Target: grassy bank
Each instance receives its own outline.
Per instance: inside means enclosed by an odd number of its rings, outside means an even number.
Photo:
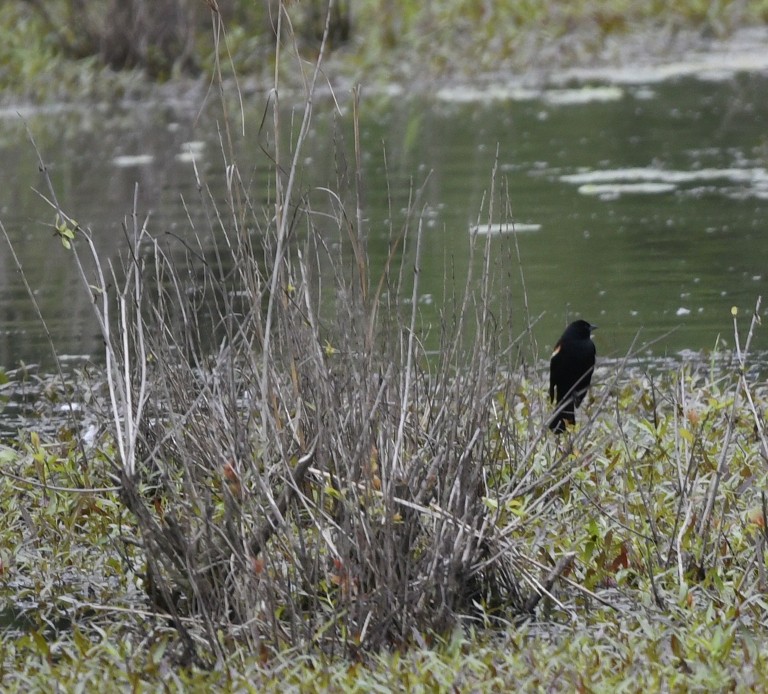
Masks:
[[[478,0],[450,0],[434,3],[365,0],[353,3],[336,2],[329,23],[327,74],[332,82],[392,83],[417,84],[438,79],[457,81],[488,75],[550,71],[586,64],[646,61],[679,54],[707,39],[727,39],[737,28],[766,24],[768,11],[765,1],[706,3],[689,0],[670,3],[595,2],[482,2]],[[273,76],[279,5],[225,0],[220,1],[221,14],[211,13],[205,3],[171,3],[175,19],[142,9],[141,0],[131,0],[122,6],[135,6],[135,17],[96,6],[73,12],[71,0],[56,0],[44,5],[15,0],[0,6],[0,85],[10,96],[45,101],[142,95],[154,81],[184,84],[191,78],[208,81],[218,69],[268,87]],[[280,22],[285,56],[296,50],[311,61],[320,47],[326,17],[324,0],[288,4]],[[284,84],[300,84],[301,78],[292,57],[282,65]],[[211,20],[227,43],[219,68]]]

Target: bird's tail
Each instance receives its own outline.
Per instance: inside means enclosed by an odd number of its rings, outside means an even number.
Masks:
[[[559,434],[565,432],[566,428],[566,423],[575,424],[575,406],[572,398],[568,398],[561,401],[558,405],[549,422],[549,427],[554,433]]]

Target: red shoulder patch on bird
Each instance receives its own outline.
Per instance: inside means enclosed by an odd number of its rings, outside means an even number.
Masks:
[[[562,346],[559,342],[555,347],[553,352],[551,356],[552,357],[556,356],[560,351]]]

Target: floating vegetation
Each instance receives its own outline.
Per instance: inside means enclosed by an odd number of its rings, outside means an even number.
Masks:
[[[150,165],[154,160],[154,156],[150,154],[138,154],[136,155],[120,155],[113,158],[112,161],[115,166],[119,168],[129,168]]]
[[[697,195],[698,189],[689,185],[702,182],[717,184],[709,189],[728,196],[739,197],[753,196],[762,198],[768,196],[768,172],[764,167],[741,168],[709,168],[686,171],[649,168],[624,168],[600,170],[590,170],[558,176],[561,181],[579,186],[578,191],[585,195],[594,195],[610,199],[625,193],[640,194],[658,194],[671,192],[675,190],[689,191]]]
[[[469,227],[470,234],[483,236],[488,235],[492,236],[515,233],[528,233],[541,231],[541,224],[529,223],[507,222],[509,223],[499,223],[472,225]]]
[[[623,98],[625,93],[622,88],[614,86],[586,86],[574,89],[549,89],[544,91],[542,95],[545,102],[554,105],[579,105],[597,102],[602,102],[617,101]]]

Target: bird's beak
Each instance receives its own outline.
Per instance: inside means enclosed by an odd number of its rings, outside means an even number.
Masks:
[[[598,326],[596,325],[590,324],[590,333],[598,329]]]

